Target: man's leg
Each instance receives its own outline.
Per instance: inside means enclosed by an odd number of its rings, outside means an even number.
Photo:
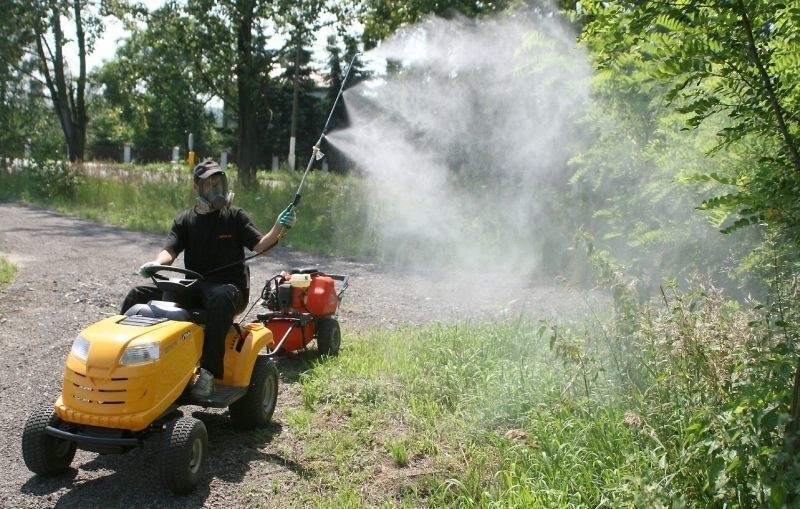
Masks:
[[[202,367],[210,372],[218,379],[223,378],[225,345],[225,339],[232,324],[234,316],[241,310],[244,304],[242,293],[235,285],[225,284],[214,284],[206,283],[202,288],[207,316],[204,335]]]
[[[130,290],[122,304],[120,314],[124,314],[131,307],[136,304],[145,304],[152,300],[157,300],[161,298],[162,292],[152,285],[144,285],[140,286],[136,286]]]

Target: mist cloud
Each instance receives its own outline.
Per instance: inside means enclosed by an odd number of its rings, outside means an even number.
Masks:
[[[558,19],[516,15],[489,20],[430,18],[403,31],[364,57],[367,62],[386,69],[344,94],[351,127],[330,134],[327,140],[345,153],[366,177],[371,230],[380,240],[385,259],[409,266],[437,266],[466,271],[488,269],[535,273],[541,264],[544,240],[557,234],[543,204],[554,197],[568,177],[567,162],[581,143],[576,121],[587,99],[589,70],[585,54],[576,47],[575,36]]]

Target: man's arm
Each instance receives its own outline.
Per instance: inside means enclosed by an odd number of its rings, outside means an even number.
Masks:
[[[291,204],[280,213],[273,226],[267,234],[262,237],[252,250],[257,253],[262,254],[274,247],[286,233],[296,223],[296,214],[294,210],[294,206]]]
[[[278,243],[288,230],[282,226],[277,220],[276,222],[267,234],[264,235],[254,247],[252,251],[260,254],[268,251],[278,244]]]
[[[169,251],[167,250],[163,250],[159,252],[155,259],[155,263],[159,265],[171,265],[176,257]]]
[[[155,265],[171,265],[176,257],[170,251],[165,249],[158,253],[155,259],[151,262],[147,262],[138,268],[138,272],[141,276],[146,277],[151,277],[150,268]]]

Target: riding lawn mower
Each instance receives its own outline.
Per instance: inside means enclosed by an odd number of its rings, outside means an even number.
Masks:
[[[340,343],[339,324],[334,318],[344,288],[337,292],[334,281],[347,282],[347,276],[329,276],[310,268],[283,274],[267,280],[259,301],[270,309],[248,324],[233,324],[225,340],[224,378],[215,381],[213,393],[205,399],[193,398],[190,390],[199,365],[203,347],[205,316],[204,310],[181,307],[181,298],[203,275],[178,267],[156,265],[150,268],[150,277],[163,294],[162,300],[134,305],[123,315],[112,316],[87,327],[75,339],[66,361],[61,395],[55,401],[35,409],[26,421],[22,436],[22,452],[25,463],[32,472],[42,476],[58,475],[68,469],[78,448],[102,454],[123,453],[141,446],[155,436],[161,440],[161,472],[167,487],[178,495],[192,491],[205,474],[208,457],[208,439],[206,427],[200,419],[183,415],[180,406],[187,405],[228,409],[232,422],[239,427],[247,429],[268,425],[276,406],[279,374],[272,356],[305,348],[315,338],[321,354],[337,355]],[[165,277],[169,271],[186,277]]]
[[[154,435],[161,436],[161,470],[166,484],[174,493],[190,493],[204,475],[207,464],[208,437],[204,422],[180,412],[182,404],[228,409],[233,422],[246,429],[268,424],[276,407],[279,375],[272,356],[304,349],[315,338],[321,355],[337,355],[341,339],[339,325],[334,316],[347,283],[347,276],[327,275],[314,269],[291,271],[267,280],[259,301],[269,309],[250,324],[233,324],[225,340],[224,379],[215,381],[212,395],[203,399],[192,398],[191,390],[203,349],[205,311],[180,306],[181,298],[203,275],[192,271],[158,264],[149,269],[152,280],[163,293],[163,299],[133,306],[123,315],[112,316],[87,327],[75,339],[66,362],[62,391],[55,403],[38,407],[27,419],[22,436],[22,453],[26,466],[37,475],[52,476],[68,470],[78,448],[103,454],[125,452],[140,446]],[[321,135],[314,148],[291,206],[299,205],[302,187],[314,161],[323,157],[319,149],[357,55],[353,55]],[[174,272],[187,277],[166,277],[161,272]],[[336,280],[344,284],[337,291]],[[239,264],[263,253],[256,253]]]

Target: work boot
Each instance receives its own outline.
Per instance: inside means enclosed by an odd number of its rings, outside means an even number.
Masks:
[[[202,368],[200,368],[196,379],[191,388],[191,394],[192,398],[201,400],[210,398],[210,397],[213,392],[213,375],[208,371]]]

